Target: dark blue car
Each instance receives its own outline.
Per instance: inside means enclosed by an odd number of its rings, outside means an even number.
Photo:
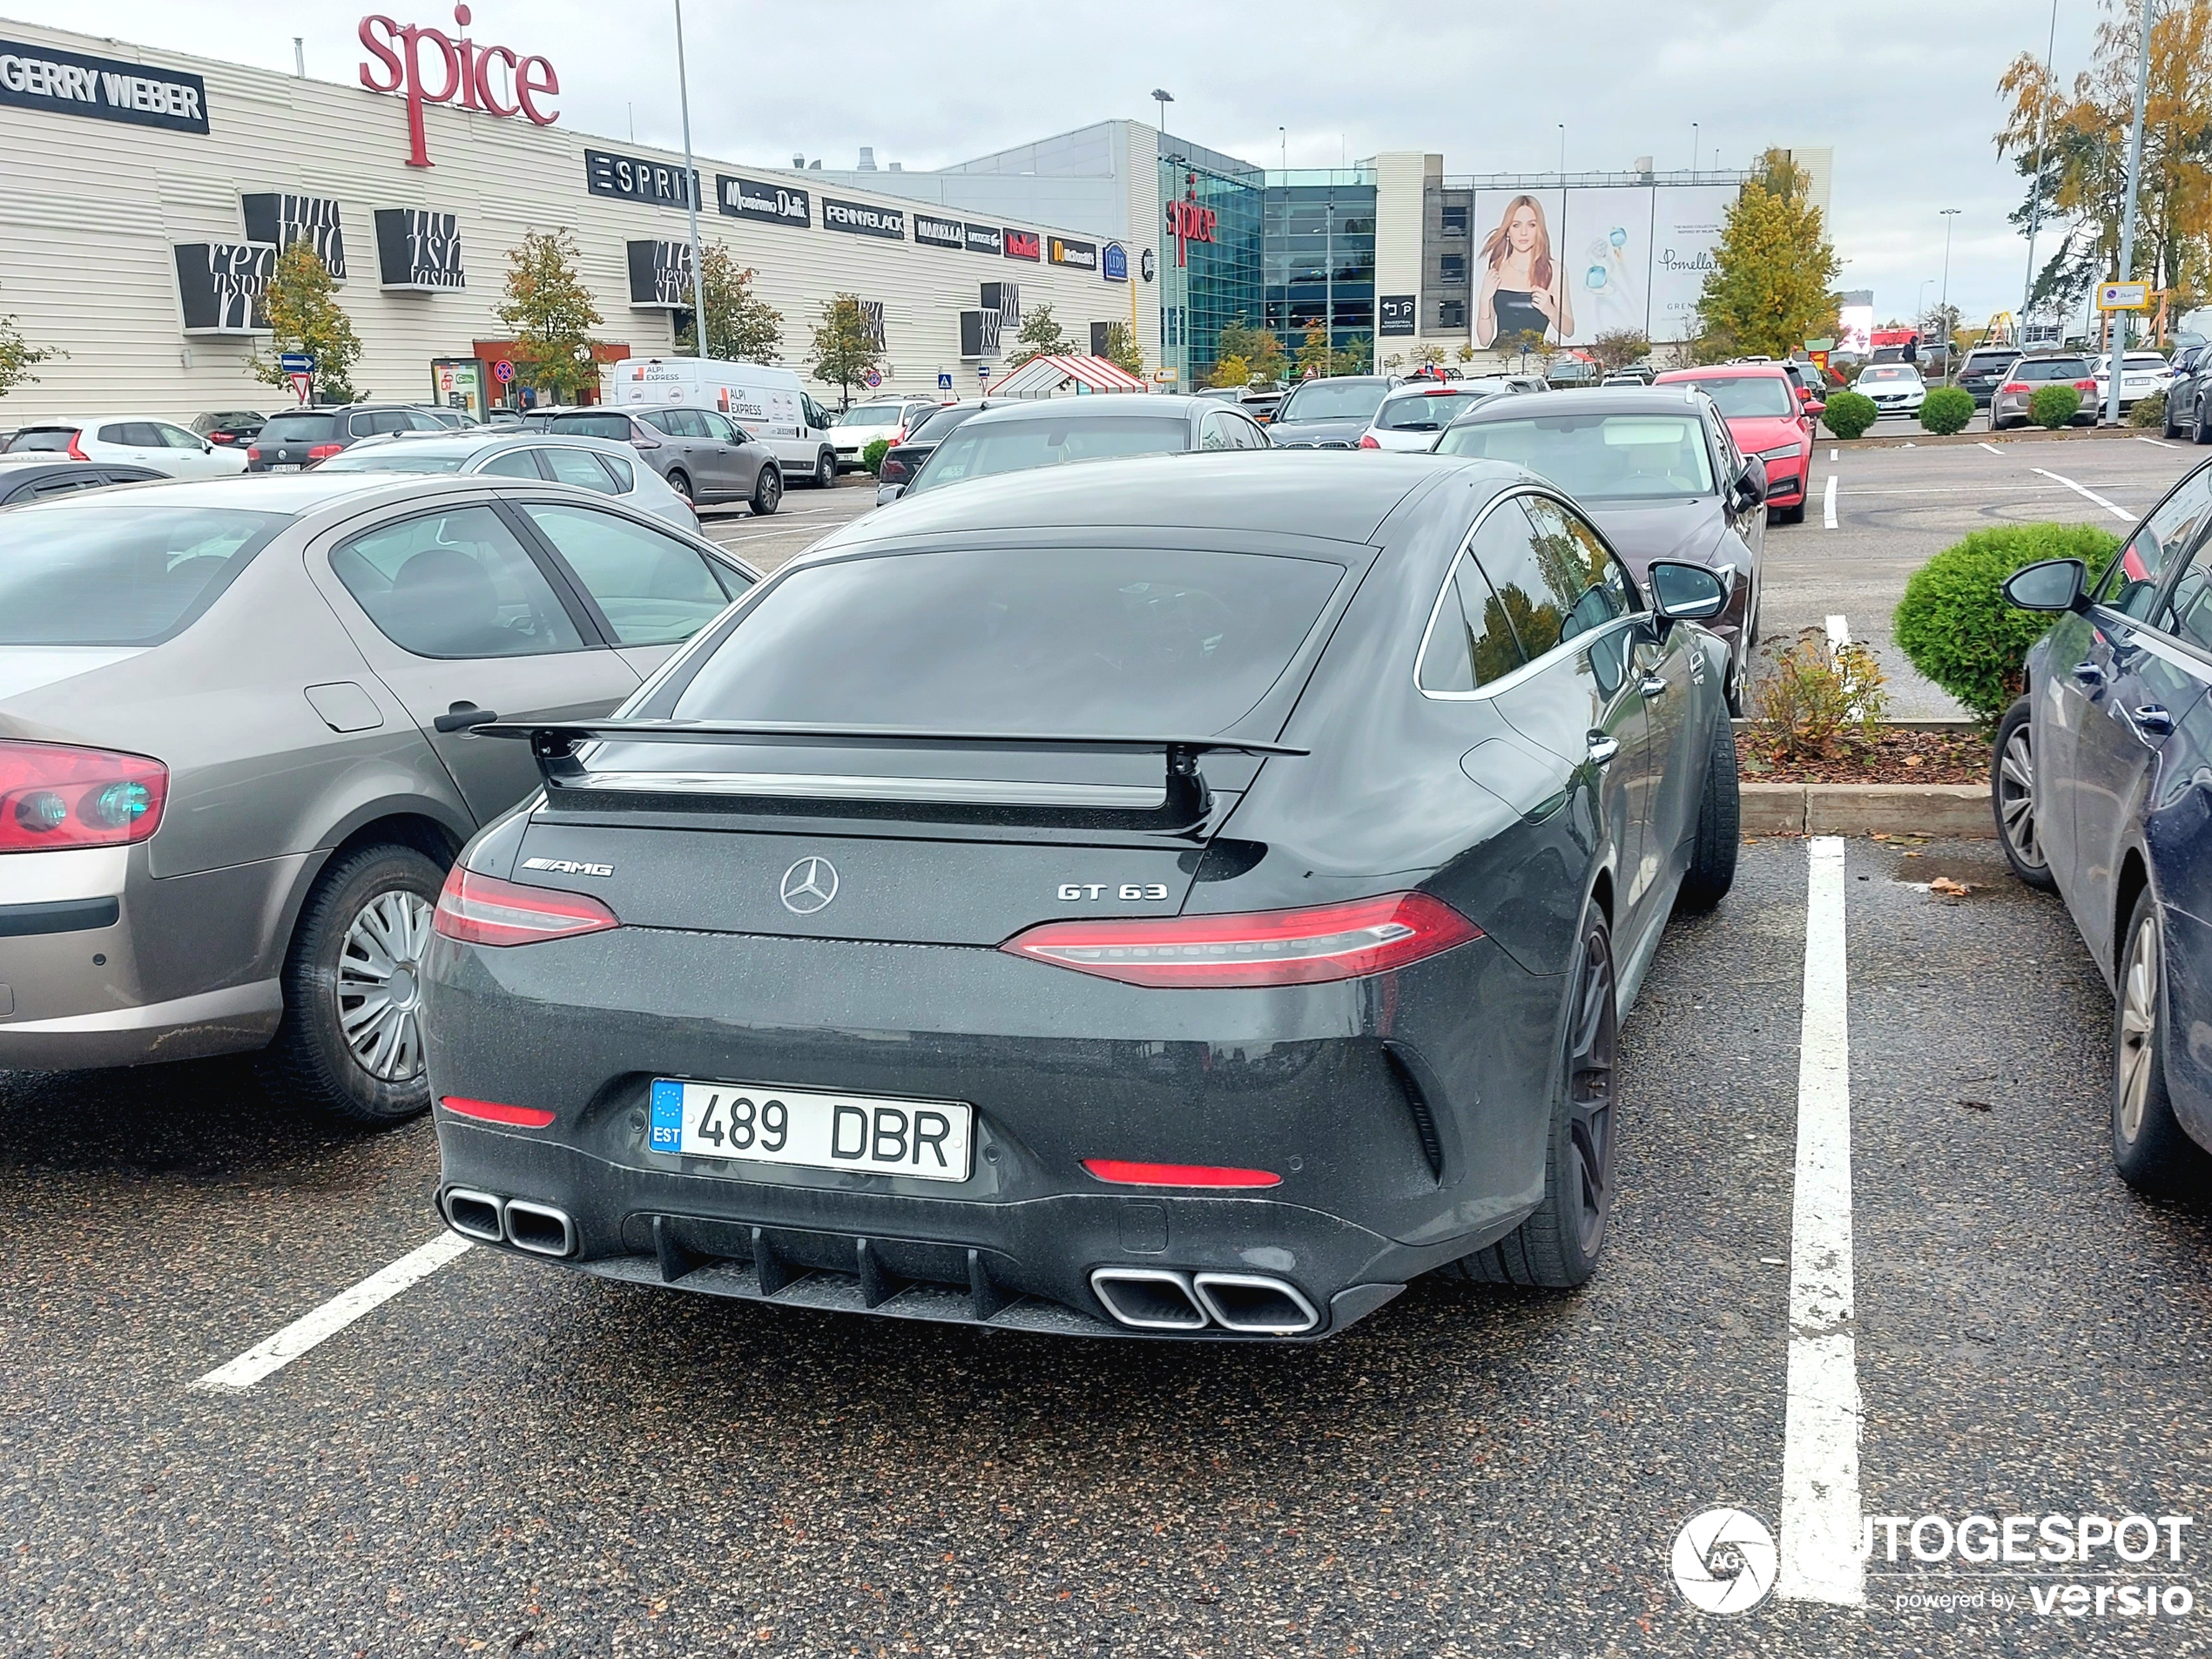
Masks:
[[[2212,1163],[2212,463],[2191,472],[2146,516],[2093,585],[2080,560],[2052,560],[2020,570],[2006,583],[2006,598],[2023,608],[2063,613],[2028,656],[2026,692],[1999,723],[1993,759],[1993,792],[2001,843],[2021,880],[2060,893],[2116,995],[2112,1129],[2115,1163],[2122,1177],[2142,1190],[2169,1192],[2201,1186]]]

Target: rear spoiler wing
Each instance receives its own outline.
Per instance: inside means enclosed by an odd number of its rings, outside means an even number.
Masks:
[[[988,732],[918,729],[876,725],[612,719],[539,725],[490,722],[469,728],[471,736],[527,741],[549,789],[577,790],[595,787],[575,752],[581,744],[599,740],[664,743],[783,745],[791,746],[1082,752],[1162,752],[1165,762],[1164,792],[1157,803],[1132,800],[1130,789],[1118,786],[1066,785],[1006,786],[944,779],[871,778],[799,773],[736,773],[715,779],[732,796],[778,799],[867,800],[978,808],[994,813],[1022,808],[1073,812],[1086,819],[1103,815],[1135,827],[1186,830],[1204,821],[1213,799],[1198,765],[1199,756],[1211,752],[1301,758],[1311,751],[1277,743],[1214,737]],[[637,774],[643,787],[672,785],[670,773]]]

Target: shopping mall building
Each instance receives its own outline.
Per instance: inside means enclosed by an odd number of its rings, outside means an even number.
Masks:
[[[857,296],[879,338],[885,390],[968,392],[1010,354],[1023,310],[1044,304],[1078,341],[1130,324],[1155,383],[1190,388],[1211,373],[1220,329],[1239,318],[1273,328],[1294,351],[1310,324],[1325,321],[1338,347],[1371,340],[1384,363],[1502,344],[1497,323],[1520,317],[1483,282],[1484,257],[1508,219],[1539,219],[1561,303],[1548,342],[1568,348],[1614,327],[1680,339],[1738,174],[1631,172],[1525,179],[1447,177],[1437,155],[1393,152],[1334,171],[1268,171],[1138,121],[1116,119],[931,172],[792,157],[782,167],[695,156],[577,132],[561,118],[563,78],[583,71],[534,54],[528,41],[477,43],[452,23],[361,22],[358,71],[339,84],[16,23],[0,30],[0,307],[31,345],[65,350],[0,403],[0,427],[41,415],[124,409],[172,416],[271,402],[287,395],[246,377],[245,361],[269,341],[259,296],[281,245],[305,237],[322,253],[365,351],[352,380],[363,396],[478,403],[513,397],[511,333],[499,320],[509,252],[529,230],[566,230],[600,314],[599,360],[668,354],[688,320],[688,210],[696,193],[701,241],[725,245],[783,318],[783,360],[804,372],[812,331],[832,295]],[[1827,152],[1799,152],[1825,205]]]

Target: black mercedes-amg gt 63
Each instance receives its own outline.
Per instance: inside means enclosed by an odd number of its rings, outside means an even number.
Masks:
[[[1659,561],[1641,591],[1587,517],[1541,479],[1500,462],[1366,454],[1237,452],[1084,463],[970,482],[849,524],[750,590],[605,722],[478,728],[477,742],[529,741],[545,789],[469,845],[443,891],[422,973],[445,1220],[467,1237],[615,1279],[790,1305],[1063,1332],[1244,1339],[1320,1338],[1375,1310],[1420,1273],[1569,1288],[1594,1271],[1615,1188],[1615,1032],[1675,906],[1711,907],[1733,879],[1738,792],[1723,642],[1701,626],[1728,598],[1709,570]]]

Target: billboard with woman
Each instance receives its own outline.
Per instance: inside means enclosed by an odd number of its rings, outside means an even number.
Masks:
[[[1474,261],[1474,342],[1479,347],[1502,346],[1520,336],[1537,335],[1555,345],[1572,338],[1575,328],[1564,259],[1556,244],[1557,227],[1562,224],[1562,192],[1554,189],[1527,192],[1481,191],[1474,199],[1473,222],[1480,237]]]

